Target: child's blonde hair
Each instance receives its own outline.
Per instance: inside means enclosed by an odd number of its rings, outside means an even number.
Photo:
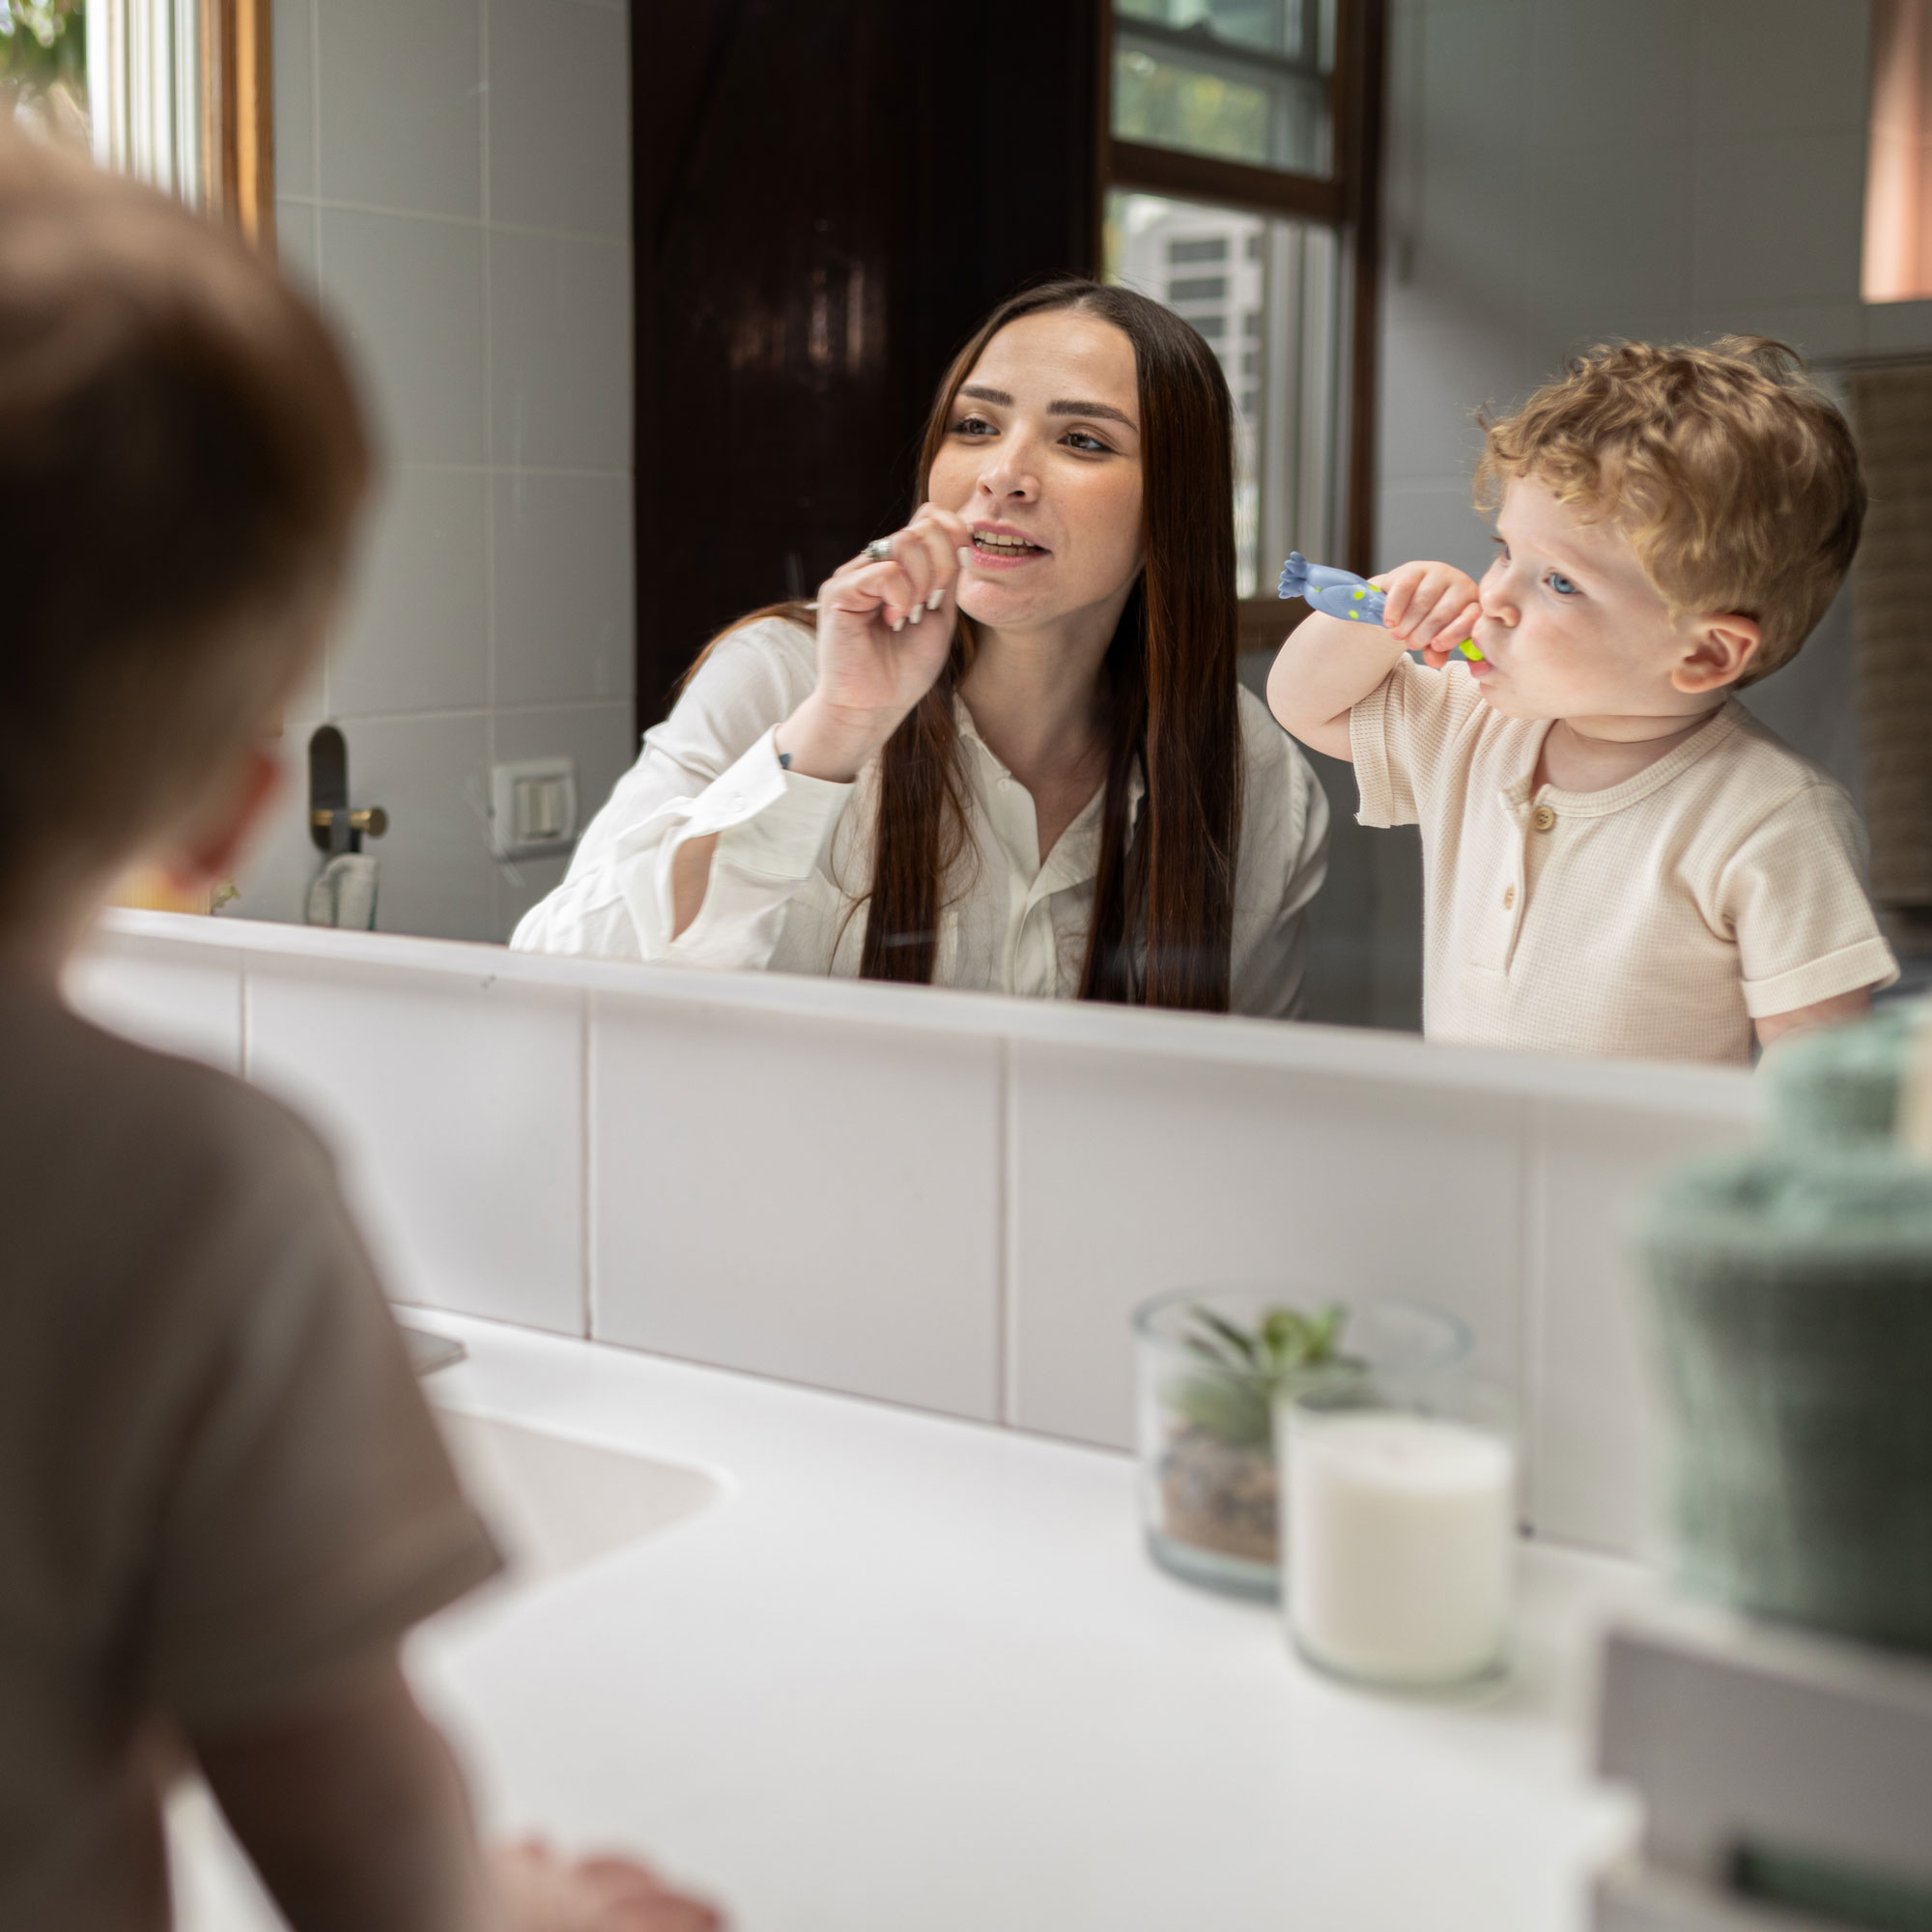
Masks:
[[[228,758],[264,733],[316,650],[344,570],[372,462],[353,384],[329,329],[261,256],[240,240],[152,189],[6,134],[0,137],[0,921],[32,917],[50,893],[128,859],[192,810]]]
[[[1509,480],[1533,475],[1565,501],[1612,522],[1628,534],[1640,564],[1674,614],[1721,612],[1751,616],[1762,629],[1762,643],[1739,686],[1766,676],[1793,658],[1833,599],[1856,554],[1867,498],[1857,454],[1844,415],[1809,379],[1798,355],[1764,337],[1727,336],[1708,348],[1630,343],[1594,348],[1513,414],[1484,424],[1488,439],[1474,477],[1478,506],[1492,514]]]

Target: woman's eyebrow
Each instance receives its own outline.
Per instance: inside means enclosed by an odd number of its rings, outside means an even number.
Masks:
[[[957,394],[1001,406],[1011,407],[1013,399],[1009,393],[987,385],[967,384],[962,384]]]
[[[1104,419],[1118,422],[1131,430],[1137,428],[1131,418],[1121,410],[1101,402],[1075,400],[1056,400],[1048,404],[1047,413],[1051,415],[1066,415]]]

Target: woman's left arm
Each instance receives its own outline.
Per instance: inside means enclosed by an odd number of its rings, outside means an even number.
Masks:
[[[1234,923],[1234,956],[1231,963],[1231,1012],[1249,1016],[1294,1018],[1301,1009],[1307,948],[1307,911],[1326,877],[1329,804],[1317,775],[1298,746],[1243,692],[1244,747],[1248,768]]]

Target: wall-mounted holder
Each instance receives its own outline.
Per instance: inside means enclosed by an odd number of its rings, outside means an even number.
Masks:
[[[311,839],[318,849],[332,856],[360,852],[362,838],[382,838],[389,826],[386,812],[380,807],[350,809],[349,800],[347,744],[340,729],[326,724],[313,731],[308,746]]]

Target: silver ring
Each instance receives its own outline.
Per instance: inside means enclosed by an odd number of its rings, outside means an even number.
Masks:
[[[864,554],[870,559],[876,561],[885,561],[892,560],[894,556],[894,538],[889,536],[872,541],[866,547]]]

